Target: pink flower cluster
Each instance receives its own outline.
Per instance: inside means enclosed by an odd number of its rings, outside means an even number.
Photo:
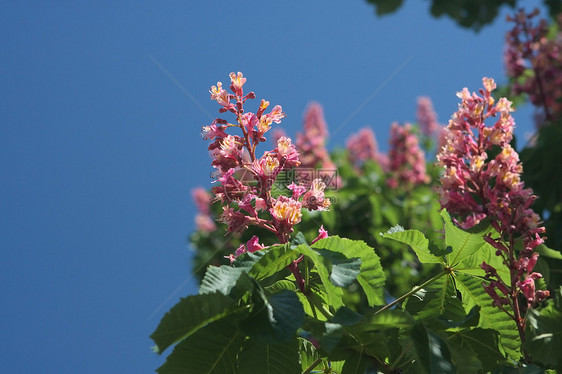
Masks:
[[[300,153],[300,158],[303,168],[315,168],[319,167],[325,169],[336,169],[325,146],[326,140],[329,134],[326,122],[324,118],[323,109],[320,104],[313,102],[308,107],[304,116],[303,127],[304,133],[297,133],[296,146]]]
[[[483,78],[483,89],[471,94],[466,87],[456,95],[461,99],[457,112],[453,114],[446,129],[446,143],[437,156],[438,162],[445,170],[441,178],[440,197],[442,207],[447,209],[455,217],[455,221],[463,228],[468,229],[488,217],[499,236],[486,235],[484,239],[497,249],[495,254],[502,257],[511,274],[511,283],[505,283],[497,274],[496,269],[485,263],[481,264],[491,282],[485,286],[486,291],[493,298],[495,306],[511,305],[516,312],[514,318],[518,324],[523,322],[518,314],[520,309],[517,299],[520,292],[524,295],[529,305],[542,300],[548,296],[548,291],[535,291],[535,280],[542,276],[538,273],[532,273],[538,254],[533,252],[534,248],[543,242],[544,227],[539,227],[539,217],[530,207],[535,199],[531,189],[526,189],[521,179],[522,167],[517,153],[509,144],[513,136],[514,121],[511,115],[512,110],[511,102],[504,98],[495,101],[491,93],[497,86],[492,78]],[[515,243],[520,238],[524,247],[517,258],[515,251]],[[494,158],[488,159],[489,152],[496,152],[501,149]],[[493,126],[486,126],[485,121],[494,118]]]
[[[388,155],[378,152],[378,146],[373,129],[366,127],[359,130],[359,132],[350,136],[347,141],[347,146],[350,161],[357,167],[363,164],[367,160],[372,160],[379,164],[385,171],[388,166]]]
[[[276,178],[281,172],[299,166],[299,154],[289,138],[280,137],[274,150],[264,152],[261,157],[256,157],[256,149],[259,143],[266,141],[265,134],[271,127],[273,123],[279,123],[284,116],[281,106],[275,106],[268,114],[266,111],[270,102],[262,100],[257,113],[245,112],[244,105],[247,100],[256,98],[253,92],[244,95],[243,88],[246,78],[240,73],[230,73],[232,94],[223,89],[221,81],[211,88],[211,99],[216,100],[221,106],[219,113],[230,112],[236,116],[236,123],[230,123],[223,119],[217,119],[209,126],[205,126],[202,131],[204,138],[214,141],[209,146],[213,160],[212,164],[217,170],[215,176],[220,184],[212,189],[213,194],[224,205],[221,220],[227,224],[229,231],[241,231],[252,225],[266,229],[274,233],[282,244],[287,242],[295,224],[301,221],[303,207],[312,210],[323,210],[329,208],[330,202],[324,195],[325,184],[319,180],[314,180],[309,188],[292,183],[289,188],[292,192],[290,196],[272,196],[271,189]],[[249,251],[258,247],[258,237],[246,245]],[[242,135],[229,135],[226,131],[231,128],[238,128]]]
[[[441,126],[439,124],[437,120],[437,116],[433,108],[432,102],[430,98],[425,96],[423,97],[419,97],[417,103],[417,122],[423,134],[428,137],[432,137],[436,133],[437,133]]]
[[[419,139],[413,131],[412,127],[409,123],[401,126],[397,123],[393,123],[391,127],[390,141],[389,162],[388,168],[390,173],[387,183],[390,187],[395,188],[402,185],[406,188],[410,188],[420,184],[428,183],[430,179],[426,172],[425,157],[423,150],[419,147]]]
[[[210,194],[202,187],[197,187],[192,190],[192,197],[195,203],[199,213],[195,216],[196,226],[197,230],[203,232],[212,232],[216,230],[216,225],[213,220],[211,216],[211,212],[210,208],[211,198]]]
[[[513,80],[513,94],[527,93],[531,101],[540,110],[537,114],[537,126],[541,126],[546,121],[556,120],[562,116],[562,30],[553,37],[548,37],[549,30],[547,23],[543,18],[536,24],[532,21],[539,13],[538,9],[528,14],[522,9],[512,17],[508,17],[508,21],[514,22],[514,27],[506,35],[506,46],[504,54],[504,62],[508,74]],[[562,26],[562,16],[558,17],[559,30]]]

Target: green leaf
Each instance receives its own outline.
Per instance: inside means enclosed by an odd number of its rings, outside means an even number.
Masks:
[[[344,364],[342,369],[341,374],[364,374],[368,363],[367,358],[363,356],[359,351],[347,359]]]
[[[483,227],[478,230],[474,230],[471,232],[465,231],[455,226],[445,208],[441,213],[441,214],[445,222],[445,241],[447,246],[451,246],[453,250],[451,254],[448,257],[450,265],[454,266],[474,253],[480,250],[483,245],[488,243],[484,241],[483,236],[491,231],[489,226]]]
[[[482,364],[478,358],[476,354],[468,349],[456,344],[449,341],[448,343],[452,361],[457,369],[457,374],[469,374],[478,373],[482,372]]]
[[[298,232],[295,236],[291,241],[291,246],[294,247],[301,245],[308,245],[308,244],[304,235],[302,232]]]
[[[550,248],[543,244],[538,245],[535,250],[541,256],[542,256],[559,260],[562,260],[562,253],[556,250]]]
[[[527,344],[526,346],[535,362],[539,362],[547,366],[558,370],[562,370],[562,356],[560,352],[562,352],[562,311],[556,308],[551,300],[548,306],[540,311],[534,310],[530,310],[527,315],[528,319],[527,325]]]
[[[415,325],[411,330],[411,336],[416,352],[417,359],[420,365],[424,368],[427,373],[449,373],[453,374],[456,373],[456,369],[452,363],[450,353],[446,343],[441,337],[426,328],[421,323]]]
[[[346,307],[341,307],[331,320],[325,324],[325,332],[321,337],[321,345],[323,349],[330,353],[330,357],[336,359],[347,359],[351,350],[360,351],[364,349],[372,355],[373,354],[380,358],[385,358],[389,356],[389,351],[385,343],[385,335],[380,332],[391,329],[408,328],[414,324],[414,320],[409,314],[399,310],[385,310],[377,314],[374,314],[363,317]]]
[[[299,346],[299,352],[302,372],[307,369],[317,360],[319,356],[317,351],[313,344],[308,340],[300,337],[298,338]]]
[[[234,301],[231,297],[217,293],[213,294],[195,295],[184,298],[165,314],[154,333],[150,336],[156,344],[158,352],[161,353],[169,346],[189,336],[205,325],[232,314],[236,311],[233,309]]]
[[[466,316],[460,320],[454,320],[443,318],[443,316],[440,316],[435,319],[449,329],[466,328],[470,327],[477,326],[479,321],[480,315],[480,306],[474,306]]]
[[[299,362],[299,344],[296,338],[282,343],[270,344],[265,343],[252,339],[247,340],[244,344],[238,358],[238,373],[261,373],[276,374],[301,373],[301,366]]]
[[[489,329],[476,328],[471,330],[463,330],[449,334],[448,339],[456,345],[470,351],[475,353],[481,363],[483,369],[487,372],[492,370],[506,360],[500,350],[499,336],[497,331]]]
[[[495,255],[496,249],[485,241],[480,248],[469,256],[460,261],[454,268],[455,272],[470,275],[482,277],[486,275],[485,271],[481,268],[481,264],[485,262],[496,269],[500,278],[509,284],[510,280],[510,274],[509,269],[505,265],[501,256]]]
[[[160,374],[231,374],[236,373],[236,358],[243,343],[244,339],[233,320],[219,320],[204,327],[175,346],[173,351],[168,357],[166,361],[157,371]]]
[[[352,330],[360,332],[377,330],[378,331],[394,328],[404,328],[411,327],[414,323],[412,316],[405,312],[400,310],[392,310],[388,309],[381,312],[367,316],[357,325],[352,327]]]
[[[294,291],[296,288],[295,283],[291,281],[287,280],[279,280],[270,286],[263,288],[267,295],[272,295],[280,292],[284,290]]]
[[[391,239],[409,245],[413,249],[421,263],[443,263],[442,259],[432,254],[429,249],[429,242],[423,233],[417,230],[398,231],[391,229],[386,233],[381,235],[385,238]]]
[[[345,361],[335,361],[331,360],[333,361],[329,361],[329,371],[326,371],[326,373],[339,374],[341,374],[345,363]]]
[[[464,319],[466,314],[458,297],[451,276],[447,275],[436,280],[429,286],[425,289],[421,289],[409,297],[405,305],[405,310],[415,316],[417,320],[432,321],[439,317],[446,320],[458,321]]]
[[[309,292],[306,296],[300,292],[296,293],[303,306],[306,315],[313,317],[321,321],[326,321],[327,319],[317,308],[314,304],[318,305],[322,304],[325,305],[327,297],[325,291],[314,289],[316,290]]]
[[[303,325],[305,316],[303,307],[295,292],[285,290],[267,297],[260,289],[254,292],[253,298],[256,311],[240,323],[244,330],[251,338],[269,343],[275,343],[291,339],[299,328]]]
[[[347,287],[351,285],[357,278],[357,277],[360,272],[361,262],[361,258],[352,258],[350,259],[340,260],[332,262],[332,267],[331,272],[330,279],[336,286],[341,287]]]
[[[345,239],[337,236],[332,236],[318,241],[311,247],[314,249],[322,249],[343,254],[347,259],[357,258],[361,258],[361,264],[360,271],[357,277],[358,282],[367,296],[367,301],[370,306],[384,304],[383,292],[385,280],[386,280],[379,258],[373,248],[369,247],[366,243],[362,241]],[[338,308],[342,305],[333,306]]]
[[[265,254],[265,249],[261,251],[253,252],[246,252],[242,254],[232,263],[232,267],[241,268],[246,269],[244,270],[249,271],[254,264]]]
[[[219,292],[225,295],[229,295],[231,291],[236,285],[242,274],[246,274],[246,269],[233,267],[224,265],[219,267],[211,266],[208,269],[202,281],[199,292],[201,294],[206,294]],[[248,290],[252,290],[251,283],[244,283]]]
[[[306,244],[301,244],[295,249],[309,258],[315,265],[326,295],[327,300],[330,306],[337,309],[343,305],[342,299],[343,291],[342,289],[335,286],[330,280],[329,272],[322,256]]]
[[[298,258],[299,254],[287,245],[278,245],[272,247],[254,264],[248,274],[259,281],[273,275],[282,270]]]
[[[518,361],[520,357],[520,340],[518,330],[514,321],[505,313],[496,307],[492,306],[492,300],[484,290],[483,285],[484,280],[480,278],[465,274],[457,273],[454,277],[456,285],[462,296],[463,306],[467,312],[475,306],[480,306],[480,318],[478,326],[485,329],[493,329],[499,332],[501,345],[512,360]]]

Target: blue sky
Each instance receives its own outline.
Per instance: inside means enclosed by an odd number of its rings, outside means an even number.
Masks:
[[[316,2],[149,2],[90,3],[2,2],[0,6],[0,161],[0,243],[3,255],[0,264],[0,318],[2,371],[13,373],[149,373],[159,366],[163,358],[151,353],[149,336],[163,315],[180,297],[197,291],[190,277],[190,252],[185,240],[194,227],[194,209],[189,190],[198,185],[209,186],[210,161],[199,129],[216,115],[217,105],[209,100],[208,89],[219,80],[227,83],[230,71],[242,71],[247,78],[247,89],[283,108],[288,116],[281,125],[291,136],[300,128],[303,111],[311,99],[324,105],[326,120],[333,133],[330,146],[342,145],[348,136],[366,124],[374,128],[381,146],[385,150],[391,121],[414,121],[417,96],[430,95],[443,124],[458,105],[455,93],[466,86],[473,91],[480,87],[482,76],[491,76],[501,83],[505,81],[502,60],[503,36],[508,27],[502,17],[478,34],[458,27],[449,20],[430,18],[427,2],[409,1],[397,14],[376,19],[373,8],[361,0]],[[523,109],[515,114],[518,136],[532,130],[531,111]]]

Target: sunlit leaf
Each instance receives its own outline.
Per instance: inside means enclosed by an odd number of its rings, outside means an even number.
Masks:
[[[264,279],[275,274],[285,268],[291,263],[299,257],[299,253],[292,249],[287,245],[279,245],[273,247],[269,250],[254,264],[248,274],[258,280]]]
[[[499,332],[501,344],[508,355],[514,360],[520,359],[520,342],[518,330],[516,324],[507,314],[496,307],[492,306],[492,300],[484,290],[483,285],[484,280],[478,277],[464,274],[455,274],[454,277],[456,285],[462,296],[463,306],[467,312],[475,306],[480,306],[480,318],[478,326],[484,329],[493,329]]]
[[[373,248],[369,247],[365,242],[361,241],[345,239],[337,236],[333,236],[320,240],[311,247],[317,249],[322,249],[335,252],[340,253],[349,259],[360,258],[361,262],[360,271],[357,277],[358,282],[361,286],[367,297],[369,305],[379,305],[384,304],[383,291],[385,280],[385,276],[379,258]]]
[[[432,254],[429,249],[429,242],[423,233],[417,230],[396,231],[392,229],[387,232],[388,233],[380,234],[385,238],[391,239],[409,245],[413,249],[421,263],[443,263],[442,259]]]

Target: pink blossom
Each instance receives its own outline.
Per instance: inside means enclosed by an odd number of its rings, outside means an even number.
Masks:
[[[243,95],[243,86],[246,81],[246,77],[245,79],[240,71],[236,74],[235,75],[232,71],[229,75],[229,76],[231,80],[231,85],[230,87],[235,93],[238,97],[242,97]]]
[[[225,107],[229,107],[230,105],[229,95],[226,90],[225,91],[222,87],[222,83],[221,82],[217,82],[217,86],[212,86],[211,90],[209,91],[211,94],[211,99],[217,101],[217,103]]]
[[[287,242],[295,224],[299,223],[302,217],[302,208],[323,210],[329,206],[329,200],[324,197],[324,184],[317,180],[307,193],[304,186],[291,185],[292,197],[281,196],[274,198],[272,192],[273,183],[281,171],[287,171],[300,165],[299,153],[290,138],[282,136],[277,139],[275,150],[264,152],[261,158],[256,156],[256,149],[259,143],[267,141],[264,136],[273,123],[279,123],[285,116],[281,106],[277,105],[267,114],[266,110],[270,104],[267,100],[262,100],[256,113],[244,109],[245,101],[256,98],[253,91],[243,96],[243,86],[247,81],[240,72],[230,74],[231,83],[230,89],[234,94],[228,94],[220,82],[211,88],[211,98],[219,103],[221,113],[230,112],[236,117],[236,123],[230,123],[218,117],[210,126],[203,127],[203,137],[212,141],[209,150],[213,159],[212,164],[217,170],[214,176],[219,184],[211,189],[215,197],[222,205],[223,210],[220,220],[228,225],[228,231],[241,232],[249,226],[256,226],[274,233],[282,244]],[[254,251],[263,248],[255,236],[244,246],[239,247],[234,257],[245,251]],[[230,134],[226,131],[239,128],[239,135]],[[303,201],[303,194],[307,194],[307,201]],[[310,129],[317,127],[309,124]]]
[[[251,112],[249,112],[242,115],[241,120],[242,125],[246,128],[246,131],[250,132],[257,126],[259,121],[257,115]]]
[[[236,250],[234,254],[235,257],[238,257],[243,254],[247,252],[246,248],[244,244],[240,244],[240,245]]]
[[[210,205],[211,197],[209,193],[202,187],[197,187],[191,190],[193,199],[196,205],[199,212],[206,214],[210,214]]]
[[[496,249],[495,255],[502,257],[504,263],[509,267],[511,279],[509,283],[499,278],[496,269],[484,263],[481,266],[490,282],[484,289],[493,298],[493,304],[499,307],[510,304],[519,311],[517,294],[522,293],[527,300],[527,309],[548,295],[548,292],[536,293],[534,281],[542,276],[538,273],[531,273],[539,255],[532,250],[544,240],[541,236],[546,230],[540,226],[539,216],[530,208],[535,198],[531,189],[526,189],[520,175],[523,171],[518,154],[509,144],[513,136],[514,121],[511,115],[513,109],[510,102],[504,98],[495,101],[491,93],[497,86],[492,78],[483,78],[483,88],[477,93],[470,93],[465,87],[457,96],[462,100],[446,128],[446,141],[437,156],[438,163],[444,170],[439,191],[442,207],[447,209],[460,227],[467,229],[477,224],[485,218],[489,218],[492,226],[496,230],[496,234],[489,233],[483,239]],[[514,244],[517,239],[523,243],[523,249],[516,253]],[[486,126],[486,120],[492,121],[495,119],[492,126]],[[493,159],[488,158],[488,153],[497,153]],[[496,290],[500,291],[505,297],[498,296]],[[500,148],[501,152],[493,152]]]
[[[225,206],[223,208],[223,212],[220,219],[228,226],[228,230],[234,232],[240,232],[246,229],[250,223],[250,221],[247,216],[243,213],[236,211],[232,207]]]
[[[437,121],[437,116],[433,108],[432,102],[430,98],[425,96],[418,98],[417,107],[417,121],[423,134],[429,137],[433,135],[437,131],[440,126]]]
[[[346,143],[349,154],[349,159],[354,165],[358,167],[367,160],[372,160],[379,164],[385,171],[388,166],[388,157],[378,151],[378,147],[374,132],[371,128],[366,127],[359,130],[359,132],[350,136]]]
[[[389,166],[390,176],[387,182],[390,187],[395,188],[399,186],[405,186],[405,188],[410,188],[417,185],[428,183],[430,179],[426,172],[425,159],[424,153],[419,146],[419,141],[416,135],[412,132],[412,128],[410,124],[406,124],[401,126],[394,122],[391,127],[390,147],[389,156]]]
[[[292,143],[290,138],[285,137],[281,137],[277,142],[277,147],[274,152],[276,152],[279,156],[280,160],[286,167],[290,168],[295,167],[300,165],[299,153],[295,147]]]
[[[265,115],[265,116],[270,122],[274,122],[278,124],[282,121],[280,120],[285,117],[285,113],[283,111],[281,106],[280,105],[276,105],[271,112]]]
[[[210,215],[204,214],[197,214],[195,218],[196,226],[197,230],[202,232],[209,233],[214,232],[216,229],[216,225],[214,221],[212,219]]]
[[[302,215],[301,208],[302,210],[302,203],[297,200],[283,196],[279,196],[274,202],[270,211],[273,217],[277,219],[283,226],[291,227],[300,222]]]
[[[303,206],[311,210],[326,210],[330,205],[330,200],[325,198],[324,191],[327,185],[319,179],[315,179],[312,183],[310,189],[304,194],[303,199]]]
[[[555,36],[549,38],[549,29],[546,20],[542,19],[537,22],[533,21],[539,14],[538,8],[529,14],[522,9],[514,16],[507,19],[515,24],[506,35],[506,45],[504,53],[504,61],[508,75],[513,79],[512,90],[514,94],[524,93],[529,95],[530,101],[537,107],[536,124],[538,128],[548,121],[554,121],[562,116],[562,60],[562,17],[558,17],[558,30]]]
[[[303,194],[306,192],[306,187],[302,186],[303,185],[298,185],[293,182],[287,188],[293,192],[292,197],[293,199],[297,199]]]
[[[227,134],[223,131],[225,130],[225,126],[217,126],[216,122],[214,122],[214,123],[208,126],[204,126],[202,127],[201,134],[204,140],[212,140],[218,137],[222,138],[227,136]]]
[[[248,193],[250,189],[244,184],[236,178],[234,177],[235,169],[231,168],[221,176],[218,180],[221,184],[212,189],[213,194],[222,202],[229,203],[235,201],[240,200]]]
[[[321,105],[313,102],[308,107],[305,113],[303,127],[304,133],[297,133],[296,148],[300,151],[302,167],[307,168],[315,168],[318,166],[324,167],[325,163],[330,160],[329,155],[325,148],[325,143],[328,132]]]
[[[246,247],[247,245],[247,250],[252,253],[263,249],[266,247],[262,244],[259,244],[259,238],[255,235],[247,242]]]
[[[312,240],[311,244],[313,244],[322,239],[324,239],[328,237],[328,233],[323,227],[323,225],[322,224],[319,230],[319,235],[313,240]]]

